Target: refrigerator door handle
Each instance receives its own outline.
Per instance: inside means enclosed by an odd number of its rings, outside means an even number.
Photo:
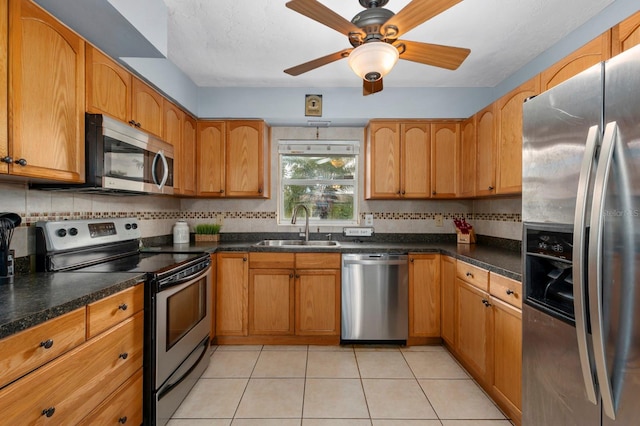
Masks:
[[[585,152],[580,171],[577,194],[574,224],[573,260],[574,302],[575,320],[579,357],[587,399],[596,406],[599,401],[595,381],[596,372],[594,363],[589,352],[587,340],[587,326],[588,322],[586,305],[587,299],[584,272],[587,197],[599,138],[600,129],[598,125],[590,127],[586,141]]]
[[[613,154],[617,138],[618,127],[616,122],[611,122],[606,125],[598,164],[596,172],[590,223],[589,259],[590,259],[588,276],[589,286],[589,305],[592,333],[594,357],[597,375],[603,406],[604,413],[610,418],[615,420],[615,407],[611,383],[608,376],[606,361],[603,309],[603,291],[602,274],[603,256],[602,252],[605,204],[608,181],[613,160]]]

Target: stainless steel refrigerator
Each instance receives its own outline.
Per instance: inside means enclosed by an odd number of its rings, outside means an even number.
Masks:
[[[523,307],[523,426],[553,425],[640,425],[640,45],[593,67],[523,104],[523,193],[522,197],[524,281],[525,303]]]

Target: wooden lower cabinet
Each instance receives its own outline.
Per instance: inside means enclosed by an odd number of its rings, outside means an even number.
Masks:
[[[340,337],[340,290],[341,276],[340,269],[328,269],[296,269],[295,308],[295,335],[308,336],[322,335]]]
[[[440,265],[440,280],[441,296],[440,313],[441,317],[440,322],[441,323],[440,330],[441,337],[451,350],[455,347],[456,327],[456,273],[456,259],[452,257],[442,255]]]
[[[294,335],[294,272],[290,269],[250,269],[249,278],[249,335]]]
[[[94,410],[79,424],[80,426],[103,425],[111,425],[118,426],[124,424],[141,425],[143,421],[142,408],[142,400],[141,396],[143,392],[143,371],[140,369],[113,393],[110,397]]]
[[[440,270],[440,254],[423,254],[409,253],[409,339],[408,344],[424,344],[439,340],[441,331],[440,305],[441,299]]]
[[[242,252],[222,252],[217,254],[216,301],[216,336],[246,336],[248,332],[248,290],[249,270],[248,253]]]

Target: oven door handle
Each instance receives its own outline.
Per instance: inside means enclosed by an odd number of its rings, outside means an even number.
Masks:
[[[204,275],[208,274],[211,268],[210,263],[209,261],[206,268],[202,269],[199,273],[187,276],[178,280],[171,280],[171,275],[163,280],[159,280],[157,286],[159,291],[165,290],[169,288],[200,279]]]
[[[171,390],[180,385],[183,381],[189,377],[194,370],[199,365],[206,354],[209,346],[210,338],[208,335],[200,344],[199,346],[203,346],[201,352],[197,359],[197,361],[192,364],[187,371],[180,375],[176,382],[170,382],[175,374],[180,372],[180,368],[177,369],[167,381],[165,386],[158,392],[158,401],[162,399],[163,396],[171,392]]]

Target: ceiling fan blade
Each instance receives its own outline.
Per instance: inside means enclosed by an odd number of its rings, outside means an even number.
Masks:
[[[373,82],[372,82],[365,80],[363,80],[363,96],[365,96],[373,94],[379,92],[383,90],[383,79],[381,78],[377,80]]]
[[[284,70],[284,72],[292,76],[296,76],[328,64],[341,59],[348,57],[353,48],[349,48],[341,51],[330,54]]]
[[[385,32],[384,27],[392,26],[398,28],[398,34],[394,38],[399,37],[417,26],[457,4],[463,0],[413,0],[396,14],[389,19],[383,26],[383,35]]]
[[[286,3],[286,7],[287,7],[297,12],[331,28],[345,35],[349,36],[350,33],[359,33],[364,37],[364,32],[358,27],[343,17],[339,15],[316,0],[292,0]]]
[[[400,59],[407,60],[433,66],[454,70],[458,68],[470,53],[470,49],[441,45],[402,40],[398,40],[395,44],[402,53],[400,53]],[[404,52],[402,52],[402,45],[404,45]]]

